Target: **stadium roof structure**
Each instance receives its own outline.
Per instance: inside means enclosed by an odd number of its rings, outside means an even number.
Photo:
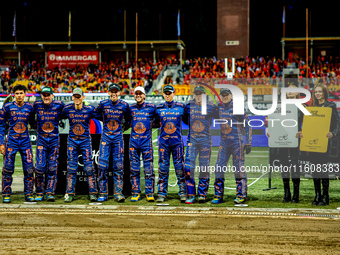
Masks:
[[[308,37],[307,39],[310,41],[340,41],[340,37]],[[287,38],[286,36],[286,38],[282,38],[281,41],[304,41],[304,42],[306,41],[306,37]]]
[[[58,42],[48,42],[44,41],[36,42],[21,42],[17,41],[5,42],[0,42],[0,49],[4,50],[9,49],[13,49],[14,46],[25,48],[25,49],[30,48],[40,49],[43,47],[49,50],[50,48],[55,49],[65,49],[65,46],[69,46],[77,48],[96,49],[127,49],[123,46],[130,47],[135,47],[137,43],[139,50],[154,48],[167,50],[166,49],[174,50],[172,49],[178,49],[178,45],[181,45],[184,49],[185,45],[182,40],[154,40],[152,41],[94,41],[82,42],[84,41]]]
[[[180,52],[180,56],[182,56],[182,50],[185,55],[185,43],[181,40],[152,40],[148,41],[59,41],[34,41],[24,42],[18,41],[0,42],[0,57],[7,59],[24,59],[31,60],[43,57],[43,53],[50,51],[98,51],[103,53],[103,59],[105,56],[116,57],[124,57],[128,55],[133,58],[137,52],[138,57],[145,58],[145,57],[156,58],[165,58],[170,54],[176,54]]]
[[[313,61],[314,56],[331,56],[335,57],[340,55],[340,37],[307,37],[289,38],[281,38],[282,48],[282,58],[286,57],[284,52],[289,52],[293,53],[297,57],[301,57],[306,58],[307,53],[306,52],[308,49],[308,54]]]

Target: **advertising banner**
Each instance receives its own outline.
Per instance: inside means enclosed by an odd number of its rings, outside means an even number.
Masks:
[[[304,115],[303,122],[302,131],[303,137],[300,144],[300,150],[303,151],[315,152],[324,153],[327,151],[328,141],[329,140],[326,136],[329,131],[330,127],[332,109],[328,107],[306,107],[311,114],[312,115]]]
[[[98,51],[51,51],[47,52],[47,60],[48,68],[63,67],[74,67],[77,65],[89,65],[90,63],[94,64],[98,64],[99,62],[99,55]]]
[[[265,85],[250,85],[240,84],[240,83],[236,85],[242,90],[245,95],[248,93],[248,88],[251,87],[253,92],[253,95],[271,95],[272,93],[272,89],[277,86]],[[175,89],[176,96],[177,95],[190,95],[190,91],[193,92],[194,88],[197,85],[172,85]],[[219,93],[220,88],[215,90]],[[163,87],[165,86],[167,85],[163,85]]]
[[[190,95],[190,86],[188,85],[174,85],[176,95]]]
[[[244,95],[247,95],[248,93],[248,88],[251,88],[252,90],[252,94],[255,95],[272,95],[273,93],[273,88],[277,88],[277,86],[275,86],[267,84],[268,85],[259,84],[257,85],[255,80],[253,83],[247,84],[242,83],[242,81],[241,79],[237,80],[238,79],[234,80],[237,81],[236,84],[232,84],[234,85],[241,89]],[[190,85],[190,91],[193,93],[195,86],[197,86],[197,84],[199,79],[196,80],[192,79],[193,84]],[[215,84],[216,85],[218,84],[216,80],[216,83],[210,83],[209,86],[214,87],[218,94],[220,92],[220,88],[216,88]],[[184,86],[182,85],[178,86],[180,87]],[[176,94],[178,93],[176,89]],[[230,83],[227,84],[231,85]],[[220,83],[223,84],[225,83]]]
[[[286,115],[281,115],[281,105],[278,106],[274,113],[268,116],[268,131],[269,135],[268,142],[270,148],[294,148],[298,147],[298,138],[296,138],[296,134],[298,131],[298,113],[296,105],[287,105],[286,111]]]

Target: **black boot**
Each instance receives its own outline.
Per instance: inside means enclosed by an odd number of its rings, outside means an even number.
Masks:
[[[292,178],[293,183],[294,187],[294,192],[293,197],[291,202],[294,203],[299,203],[299,193],[300,179],[298,178]]]
[[[314,183],[315,193],[315,198],[313,202],[312,201],[312,205],[318,205],[322,198],[321,193],[321,180],[319,178],[315,178],[314,180],[313,178]]]
[[[285,179],[287,178],[283,179],[284,189],[284,197],[282,202],[285,203],[287,203],[291,201],[291,195],[290,190],[289,179]]]
[[[329,180],[328,178],[324,178],[323,180],[322,178],[322,183],[323,193],[322,197],[321,202],[319,202],[320,207],[321,206],[324,206],[329,205]]]

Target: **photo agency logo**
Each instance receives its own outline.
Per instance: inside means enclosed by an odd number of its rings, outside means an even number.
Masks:
[[[271,107],[268,109],[260,110],[255,108],[253,101],[253,88],[248,86],[247,90],[248,94],[247,98],[247,102],[248,108],[251,113],[256,116],[266,116],[270,115],[279,110],[281,110],[281,115],[286,116],[287,109],[287,105],[294,105],[305,115],[311,115],[311,113],[305,108],[303,104],[308,102],[311,98],[311,93],[307,89],[294,87],[287,87],[281,88],[281,106],[278,107],[278,88],[274,87],[272,89],[272,94]],[[245,112],[245,99],[243,92],[240,88],[235,85],[227,84],[217,84],[213,87],[205,83],[199,83],[199,84],[208,88],[214,92],[214,93],[222,105],[222,101],[219,94],[217,93],[216,89],[222,89],[222,88],[230,90],[233,99],[232,110],[232,115],[243,115]],[[283,127],[293,127],[298,125],[297,121],[292,119],[284,119],[280,121]],[[207,95],[202,93],[202,106],[201,111],[202,115],[207,115]],[[260,127],[264,125],[262,120],[251,119],[247,125],[254,127]],[[233,123],[229,123],[228,124],[228,120],[222,119],[216,119],[213,124],[214,128],[217,125],[226,124],[233,125]],[[287,98],[287,93],[299,93],[304,95],[304,98]],[[270,121],[272,126],[274,126],[274,122],[280,120],[271,119]],[[257,125],[251,124],[258,121],[262,124]],[[234,123],[234,124],[241,124],[246,125],[246,123]]]

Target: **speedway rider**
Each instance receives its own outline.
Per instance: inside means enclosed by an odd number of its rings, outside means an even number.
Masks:
[[[26,86],[20,84],[15,86],[13,90],[15,101],[4,104],[0,113],[0,151],[4,156],[4,164],[2,174],[2,194],[4,203],[10,203],[12,190],[11,187],[13,179],[12,177],[15,167],[15,157],[17,152],[20,152],[23,167],[24,179],[24,188],[25,200],[28,202],[34,202],[33,192],[34,174],[34,170],[32,148],[28,128],[28,124],[34,127],[34,109],[32,104],[24,101],[27,89]],[[9,127],[6,142],[5,141],[6,122],[8,122]]]
[[[108,172],[110,155],[111,156],[112,154],[113,166],[114,197],[119,202],[124,202],[125,198],[122,192],[123,188],[124,160],[124,149],[123,132],[129,128],[131,116],[129,104],[119,99],[120,91],[120,85],[113,83],[109,85],[108,92],[110,99],[102,100],[97,107],[97,111],[101,116],[100,118],[103,123],[103,131],[100,145],[99,154],[99,195],[98,202],[103,202],[107,200],[108,194]]]
[[[187,197],[186,204],[191,204],[196,202],[196,191],[194,175],[197,155],[199,155],[199,181],[197,193],[198,193],[198,202],[203,203],[205,202],[208,191],[210,178],[208,168],[210,162],[211,150],[211,138],[210,129],[212,118],[218,119],[218,109],[213,103],[207,102],[207,114],[202,114],[201,108],[202,106],[202,95],[206,93],[203,86],[196,86],[194,90],[194,99],[187,103],[187,112],[189,114],[189,132],[187,142],[187,148],[185,162]]]
[[[160,124],[161,129],[159,141],[159,168],[158,191],[158,195],[157,202],[163,203],[168,193],[168,185],[170,161],[170,154],[172,154],[179,190],[180,200],[183,204],[186,200],[185,178],[184,167],[182,129],[182,119],[186,111],[186,106],[182,103],[172,101],[175,95],[175,88],[171,85],[166,85],[163,89],[163,96],[166,102],[157,106],[156,114],[157,118],[156,123]]]
[[[54,97],[52,88],[48,87],[44,87],[41,92],[42,100],[36,101],[34,104],[34,110],[37,117],[37,129],[36,162],[35,178],[36,190],[36,196],[35,201],[43,201],[45,193],[45,173],[46,175],[46,200],[52,202],[55,200],[54,196],[57,183],[57,173],[58,167],[59,147],[60,143],[59,138],[58,124],[60,115],[64,107],[64,102],[52,100]]]
[[[154,194],[155,176],[153,166],[153,154],[152,133],[152,129],[156,113],[156,106],[153,104],[145,102],[146,95],[143,87],[137,87],[134,92],[136,103],[130,106],[132,118],[131,126],[132,126],[130,141],[130,147],[129,152],[131,168],[130,173],[130,177],[132,188],[132,196],[131,201],[134,202],[141,200],[140,173],[140,154],[142,154],[143,160],[145,179],[145,190],[146,200],[149,202],[154,202]]]
[[[223,202],[224,184],[224,176],[226,167],[230,157],[230,155],[233,155],[233,167],[236,183],[236,197],[234,200],[234,204],[242,204],[246,201],[247,195],[247,177],[244,165],[244,150],[248,155],[251,151],[252,128],[248,125],[249,119],[246,113],[243,115],[233,115],[233,103],[231,91],[225,88],[221,88],[220,93],[222,104],[220,104],[218,108],[219,112],[219,118],[223,119],[221,127],[221,139],[218,156],[215,168],[215,181],[214,185],[215,189],[215,195],[212,201],[213,204],[218,204]],[[243,142],[243,129],[245,129],[246,142],[244,146]]]
[[[98,191],[92,158],[92,143],[90,135],[90,122],[91,118],[98,118],[98,114],[95,108],[90,105],[86,105],[83,101],[85,98],[84,94],[81,88],[75,88],[73,91],[72,99],[74,103],[66,105],[62,113],[62,118],[68,118],[70,127],[69,132],[67,153],[68,157],[67,166],[67,187],[64,202],[72,202],[75,195],[75,188],[77,173],[79,152],[82,154],[84,166],[84,170],[87,176],[87,180],[88,184],[90,201],[93,202],[97,201],[97,195]]]

